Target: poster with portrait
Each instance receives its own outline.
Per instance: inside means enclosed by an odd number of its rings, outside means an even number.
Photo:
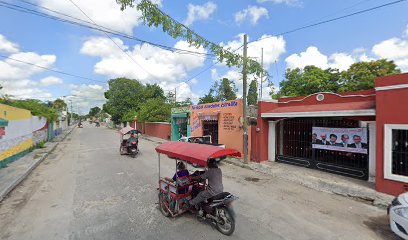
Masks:
[[[329,150],[349,152],[367,154],[368,145],[367,132],[367,128],[332,128],[316,127],[312,127],[312,147],[316,149],[324,149]]]

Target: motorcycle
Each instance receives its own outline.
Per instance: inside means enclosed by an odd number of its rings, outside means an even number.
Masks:
[[[82,128],[83,126],[81,122],[78,123],[78,128]]]
[[[226,235],[230,235],[234,232],[235,228],[235,213],[232,207],[232,202],[239,198],[227,192],[223,192],[216,195],[199,204],[198,209],[192,209],[191,211],[196,214],[197,218],[203,220],[210,220],[214,224],[218,231]],[[192,192],[192,199],[200,192],[200,189],[196,189],[194,185]],[[191,175],[196,176],[201,174],[205,171],[196,171]]]
[[[230,235],[234,232],[235,228],[235,213],[233,209],[231,203],[235,200],[239,198],[227,192],[223,192],[209,199],[205,202],[200,205],[197,211],[197,218],[204,220],[210,220],[215,227],[216,227],[218,231],[225,235]]]
[[[235,213],[232,206],[232,202],[239,198],[227,192],[224,192],[210,198],[200,204],[196,207],[191,206],[187,203],[201,191],[205,190],[207,186],[206,180],[203,179],[191,178],[191,176],[196,176],[204,173],[199,171],[194,172],[192,175],[178,178],[174,181],[167,177],[161,177],[160,172],[160,155],[163,154],[176,159],[176,167],[179,160],[184,161],[204,167],[207,166],[207,160],[214,157],[233,156],[241,156],[239,151],[232,149],[225,149],[213,146],[203,145],[197,146],[192,150],[191,143],[177,142],[169,142],[160,145],[155,148],[158,154],[159,170],[159,208],[163,215],[167,217],[175,217],[189,211],[195,214],[199,220],[209,220],[215,227],[218,231],[225,235],[232,235],[235,229]],[[205,153],[200,155],[194,154],[196,152]],[[186,177],[189,181],[180,181]]]
[[[132,156],[131,157],[135,158],[139,150],[138,149],[138,142],[136,141],[132,141],[134,142],[131,142],[129,147],[128,148],[128,154]]]

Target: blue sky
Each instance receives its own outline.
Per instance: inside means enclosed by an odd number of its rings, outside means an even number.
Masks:
[[[249,53],[251,57],[260,57],[260,49],[264,47],[264,62],[275,86],[279,86],[286,68],[301,67],[308,65],[315,65],[323,68],[334,67],[345,69],[354,62],[386,58],[394,60],[403,71],[408,71],[408,1],[359,15],[281,36],[276,34],[319,21],[325,20],[391,2],[382,0],[311,0],[181,1],[156,0],[162,9],[177,20],[186,24],[209,40],[233,48],[241,45],[241,33],[248,33],[250,41],[266,36],[270,38],[249,45]],[[66,76],[0,58],[0,83],[3,94],[10,94],[18,98],[37,97],[43,99],[53,99],[63,96],[77,95],[69,97],[82,112],[87,112],[90,107],[103,104],[103,94],[107,86],[103,83],[112,78],[121,76],[138,79],[145,83],[158,83],[166,90],[172,90],[176,87],[179,100],[190,97],[195,101],[206,92],[215,80],[225,76],[235,81],[241,94],[242,84],[239,69],[229,68],[219,64],[191,80],[193,76],[213,64],[213,59],[170,52],[131,40],[113,37],[116,43],[128,52],[138,64],[134,63],[122,52],[103,33],[8,9],[0,1],[0,54],[6,56],[96,80],[92,81]],[[98,24],[135,36],[141,39],[174,47],[189,49],[187,45],[182,39],[172,39],[159,29],[149,28],[138,21],[139,14],[134,8],[121,12],[114,0],[95,0],[79,1],[74,1]],[[84,15],[67,0],[30,0],[35,4],[83,19]],[[1,0],[13,4],[43,12],[47,11],[18,0],[13,1]],[[190,49],[203,53],[209,52],[204,49]],[[264,92],[269,92],[270,88],[265,88]]]

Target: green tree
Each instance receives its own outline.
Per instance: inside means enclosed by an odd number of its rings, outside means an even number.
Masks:
[[[109,90],[105,92],[105,97],[107,100],[103,107],[103,110],[111,115],[113,121],[116,123],[124,122],[123,116],[132,109],[137,112],[140,108],[141,103],[146,101],[144,94],[145,86],[138,81],[125,78],[118,78],[116,79],[112,79],[108,81]]]
[[[380,59],[380,60],[368,62],[360,62],[352,64],[348,70],[341,73],[342,85],[344,86],[340,87],[340,91],[354,91],[374,88],[374,82],[375,78],[383,76],[401,73],[401,70],[397,68],[396,64],[392,61],[389,61],[384,59]]]
[[[258,95],[257,80],[255,79],[254,78],[251,82],[249,87],[247,99],[248,105],[257,105],[258,99]]]
[[[217,101],[223,101],[234,100],[238,97],[236,95],[237,89],[233,81],[231,81],[227,78],[223,78],[220,82],[216,81],[213,86],[214,92],[216,93],[216,97]]]
[[[273,96],[274,98],[278,98],[282,96],[302,96],[312,94],[318,92],[337,92],[340,86],[339,81],[339,77],[340,75],[338,70],[329,68],[325,70],[319,68],[314,66],[307,66],[303,69],[288,69],[285,74],[285,79],[280,82],[280,91]]]
[[[193,105],[193,103],[191,99],[192,98],[187,98],[183,101],[181,101],[176,103],[176,107],[180,107]]]
[[[209,41],[199,34],[186,26],[175,20],[169,15],[163,12],[158,6],[159,5],[153,3],[149,0],[142,0],[138,1],[132,0],[115,0],[121,6],[121,10],[124,10],[128,7],[135,7],[141,14],[140,18],[146,26],[158,28],[160,26],[163,31],[174,38],[180,37],[186,40],[190,45],[197,48],[201,47],[206,48],[217,56],[218,62],[225,62],[227,66],[234,66],[241,68],[245,60],[248,74],[255,74],[258,76],[263,76],[267,75],[260,64],[256,61],[248,58],[244,59],[241,55],[235,53],[229,49],[224,49],[223,47],[216,43]]]
[[[60,112],[64,110],[66,110],[67,106],[67,104],[61,99],[57,99],[52,103],[52,107],[58,111],[59,112]]]
[[[164,99],[156,98],[151,98],[141,105],[140,109],[138,112],[138,120],[142,121],[143,122],[159,122],[168,121],[170,120],[171,112],[171,106],[170,104],[166,104]]]
[[[135,110],[130,110],[124,114],[122,118],[122,121],[126,122],[130,122],[134,121],[134,120],[136,116],[137,118],[138,114]],[[138,120],[140,120],[139,118]]]
[[[198,105],[199,104],[203,104],[215,102],[217,101],[214,95],[214,90],[212,89],[210,89],[208,93],[202,97],[200,98],[199,99]]]
[[[97,116],[101,111],[101,107],[100,109],[97,105],[96,107],[94,107],[90,109],[88,114],[90,118],[91,117],[97,117]]]

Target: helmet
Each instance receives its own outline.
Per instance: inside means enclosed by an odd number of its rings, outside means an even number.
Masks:
[[[186,168],[185,164],[184,163],[180,161],[180,162],[177,163],[177,169],[180,170],[185,170]]]
[[[208,163],[208,167],[211,168],[217,168],[217,162],[214,158],[210,158],[207,163]]]

